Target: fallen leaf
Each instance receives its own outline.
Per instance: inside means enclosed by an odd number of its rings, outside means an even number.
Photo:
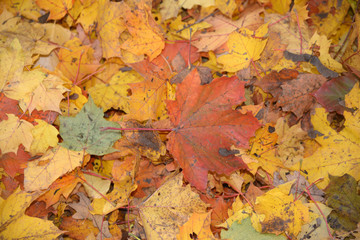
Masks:
[[[58,140],[57,136],[59,133],[57,129],[53,126],[49,124],[42,120],[35,120],[38,124],[31,131],[31,132],[33,136],[33,142],[31,143],[30,152],[32,155],[41,154],[45,152],[48,148],[49,147],[54,147],[58,144]]]
[[[350,92],[352,88],[357,81],[355,78],[348,76],[341,76],[330,80],[324,83],[314,94],[317,101],[329,112],[335,111],[341,115],[346,108],[345,105],[345,95]]]
[[[33,191],[45,189],[49,187],[57,178],[73,170],[77,167],[81,166],[84,156],[84,151],[72,151],[58,145],[58,147],[50,149],[40,158],[36,160],[29,162],[27,167],[24,172],[25,177],[24,182],[24,187],[26,191]]]
[[[186,180],[199,189],[203,191],[206,189],[208,171],[213,171],[219,173],[229,174],[237,169],[246,168],[246,164],[239,158],[233,155],[227,156],[223,156],[219,153],[220,149],[230,149],[231,145],[247,148],[249,138],[253,136],[256,130],[260,125],[256,119],[249,113],[244,115],[232,109],[233,106],[240,103],[245,100],[244,96],[244,83],[240,82],[236,77],[229,78],[225,77],[219,78],[207,85],[200,85],[200,80],[198,71],[195,68],[184,80],[178,87],[176,94],[176,101],[168,101],[167,104],[171,121],[176,127],[168,136],[167,148],[182,168]]]
[[[151,239],[176,239],[176,235],[180,232],[178,226],[180,226],[187,222],[192,213],[196,212],[200,213],[204,213],[206,209],[206,205],[200,200],[199,195],[194,192],[192,192],[190,186],[183,187],[182,174],[178,174],[178,175],[170,179],[166,182],[144,202],[139,205],[141,219],[144,226],[147,237]]]
[[[57,20],[63,18],[68,12],[68,10],[72,8],[74,0],[63,0],[58,2],[58,1],[37,0],[36,0],[36,4],[43,9],[50,11],[50,14],[48,18],[50,20],[52,19]]]
[[[60,116],[60,134],[63,139],[62,146],[71,150],[78,151],[84,150],[88,153],[94,155],[101,155],[115,151],[112,147],[115,141],[121,137],[121,133],[115,130],[108,130],[102,131],[102,128],[111,127],[117,128],[119,127],[118,123],[106,121],[103,117],[103,111],[95,105],[91,97],[90,96],[88,101],[81,110],[75,117],[68,117]]]
[[[252,227],[250,218],[249,217],[241,221],[241,225],[238,221],[234,222],[228,230],[222,230],[221,233],[221,238],[224,239],[230,239],[235,240],[248,239],[269,240],[283,240],[287,239],[285,236],[266,233],[260,233],[258,232]]]
[[[33,140],[33,136],[32,136],[31,132],[34,127],[32,124],[24,120],[19,119],[19,118],[12,114],[7,114],[8,119],[0,122],[0,144],[1,154],[6,154],[4,153],[12,152],[16,153],[20,144],[24,146],[26,151],[30,151],[31,144]]]
[[[218,63],[224,64],[223,71],[236,72],[249,66],[251,62],[254,62],[259,59],[261,54],[264,49],[267,42],[268,24],[264,24],[258,28],[255,32],[250,30],[246,28],[242,28],[230,34],[227,43],[229,53],[222,55],[217,58]]]
[[[316,108],[315,115],[311,116],[311,121],[318,134],[315,139],[321,146],[314,154],[307,158],[303,159],[301,167],[297,164],[291,167],[295,170],[301,169],[301,174],[305,176],[308,180],[311,183],[319,179],[323,178],[323,181],[318,182],[317,186],[321,189],[325,188],[329,182],[329,174],[336,176],[341,176],[347,173],[354,177],[356,180],[360,180],[360,171],[357,157],[352,154],[360,151],[358,143],[360,134],[359,131],[359,111],[360,105],[359,98],[360,94],[359,83],[356,83],[352,90],[345,97],[345,106],[355,111],[351,112],[344,111],[344,116],[346,120],[344,124],[345,128],[338,132],[331,128],[330,124],[327,119],[326,109],[320,108]]]
[[[348,174],[344,174],[343,176],[329,176],[330,180],[329,184],[325,190],[326,194],[326,204],[333,210],[328,217],[329,224],[333,229],[340,230],[350,231],[356,229],[357,225],[360,221],[360,197],[357,190],[357,182],[353,177]]]
[[[210,229],[211,217],[210,218],[211,212],[205,213],[195,213],[197,212],[193,213],[189,219],[185,224],[180,227],[180,232],[177,236],[177,239],[182,240],[200,239],[204,239],[215,240],[215,238],[212,233]]]
[[[35,199],[36,195],[22,191],[21,191],[19,187],[16,191],[5,200],[0,197],[0,224],[1,228],[0,233],[0,238],[5,239],[18,239],[29,238],[29,236],[34,236],[34,238],[49,239],[54,239],[64,232],[62,232],[50,221],[28,216],[25,213],[26,208],[30,206],[31,202]]]
[[[293,183],[293,181],[279,186],[269,191],[263,195],[257,198],[254,206],[254,210],[257,214],[261,214],[265,215],[265,219],[261,222],[260,221],[261,227],[261,232],[273,233],[278,235],[285,232],[293,238],[297,236],[301,230],[302,225],[309,221],[309,211],[308,207],[304,206],[300,200],[294,201],[294,196],[288,194]]]

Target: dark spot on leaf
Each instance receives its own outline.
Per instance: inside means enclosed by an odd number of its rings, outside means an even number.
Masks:
[[[69,96],[70,101],[71,100],[75,100],[79,98],[79,95],[76,93],[72,94]]]
[[[271,133],[275,132],[275,128],[271,126],[268,127],[268,132]]]
[[[240,152],[237,150],[230,150],[223,148],[219,148],[219,150],[218,151],[221,156],[226,157],[232,155],[238,154]]]

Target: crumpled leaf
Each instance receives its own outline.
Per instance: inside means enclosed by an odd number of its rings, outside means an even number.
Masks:
[[[91,97],[90,96],[88,101],[81,110],[75,117],[68,117],[60,116],[60,134],[64,141],[60,144],[64,147],[76,151],[84,150],[88,153],[94,155],[103,155],[115,151],[112,147],[115,141],[121,137],[121,132],[114,130],[110,130],[102,131],[102,128],[109,127],[120,128],[118,123],[106,121],[103,117],[104,114],[102,110],[95,105]]]
[[[82,164],[84,155],[84,151],[78,151],[78,152],[69,150],[60,146],[50,149],[40,158],[33,161],[29,162],[27,167],[24,171],[24,187],[26,191],[33,191],[45,189],[51,185],[58,177],[60,177],[66,173],[71,171]]]
[[[19,187],[16,191],[5,200],[0,197],[0,239],[34,239],[39,238],[49,240],[57,238],[64,231],[60,231],[51,221],[41,219],[34,217],[30,217],[25,214],[25,210],[29,207],[31,203],[35,198],[37,194],[29,193],[21,191]]]
[[[323,177],[323,181],[318,182],[317,186],[321,189],[325,188],[329,182],[329,174],[336,176],[341,176],[347,173],[354,177],[356,180],[360,180],[360,167],[358,159],[354,154],[360,152],[359,144],[360,140],[359,112],[360,106],[360,94],[359,83],[356,83],[350,93],[345,96],[345,104],[347,108],[353,109],[353,112],[345,111],[344,116],[346,120],[344,124],[344,128],[339,132],[331,128],[330,124],[327,119],[327,114],[325,109],[321,108],[316,108],[315,114],[311,118],[314,129],[318,133],[315,139],[321,146],[314,154],[302,160],[301,172],[309,181],[311,183]],[[291,167],[294,171],[300,169],[299,163]]]
[[[139,205],[140,214],[146,234],[149,239],[176,239],[176,235],[180,232],[178,226],[183,225],[189,218],[191,214],[195,212],[200,213],[206,213],[206,204],[201,201],[199,195],[191,190],[190,184],[183,188],[182,174],[178,174],[176,177],[171,178],[152,194],[146,201]]]
[[[167,104],[171,121],[176,127],[168,136],[167,148],[182,168],[186,180],[200,190],[205,191],[207,183],[207,175],[208,171],[212,171],[222,174],[229,174],[237,169],[246,168],[246,164],[239,158],[232,155],[226,156],[220,155],[221,149],[229,150],[232,145],[240,146],[245,148],[248,147],[248,139],[254,135],[256,130],[260,125],[256,119],[248,112],[245,116],[239,112],[232,109],[233,106],[240,103],[245,100],[244,95],[244,83],[239,81],[236,76],[229,78],[225,77],[219,78],[206,85],[200,85],[200,80],[198,71],[195,68],[184,80],[178,87],[176,94],[176,101],[168,101]]]
[[[7,114],[8,119],[0,122],[0,144],[1,154],[6,154],[4,153],[12,152],[16,153],[20,144],[24,146],[26,151],[30,151],[30,147],[33,140],[33,136],[32,136],[31,132],[34,127],[32,124],[24,120],[21,120],[13,114]]]

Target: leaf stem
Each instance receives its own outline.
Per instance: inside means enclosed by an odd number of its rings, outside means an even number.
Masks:
[[[166,129],[168,128],[161,129],[145,128],[122,128],[108,127],[104,127],[106,128],[101,128],[101,131],[110,130],[128,131],[153,131],[170,132],[174,130],[172,129]]]

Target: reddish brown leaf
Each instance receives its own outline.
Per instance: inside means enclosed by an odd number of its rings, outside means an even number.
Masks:
[[[27,162],[30,158],[30,154],[27,152],[25,152],[24,148],[25,147],[21,146],[18,149],[17,154],[12,153],[12,152],[4,154],[0,159],[0,167],[3,168],[8,175],[13,178],[18,174],[23,174],[25,169],[27,165]]]
[[[168,136],[169,139],[167,147],[183,169],[185,179],[200,190],[205,191],[207,183],[207,175],[208,171],[212,171],[222,174],[229,174],[238,169],[243,169],[247,167],[243,160],[230,154],[226,156],[220,154],[221,149],[230,149],[231,145],[236,145],[242,147],[248,147],[248,141],[260,126],[256,118],[249,113],[245,115],[237,111],[233,110],[233,106],[239,104],[245,100],[244,93],[244,83],[239,80],[236,76],[230,78],[226,77],[219,78],[207,85],[201,85],[198,71],[195,68],[184,80],[178,87],[176,94],[176,101],[167,101],[167,105],[171,121],[177,127]]]

